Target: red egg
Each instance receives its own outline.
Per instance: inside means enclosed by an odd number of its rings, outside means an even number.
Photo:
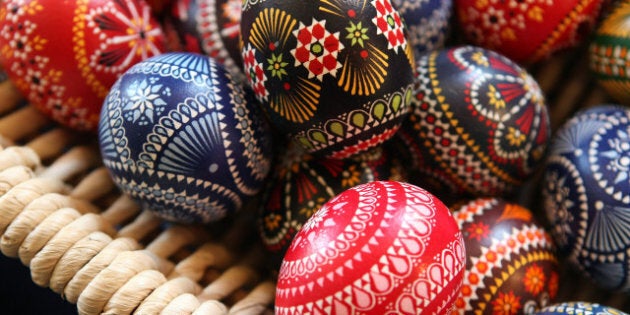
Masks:
[[[140,61],[164,51],[164,38],[161,28],[151,14],[151,9],[144,0],[105,1],[99,0],[65,1],[41,0],[5,0],[0,9],[0,63],[12,81],[30,103],[55,120],[67,126],[82,130],[95,130],[104,98],[115,81],[125,70]]]
[[[391,181],[374,181],[348,189],[330,200],[310,218],[296,235],[284,258],[278,277],[275,305],[277,314],[443,314],[451,308],[460,290],[465,262],[465,251],[461,232],[447,207],[438,199],[423,189],[407,183]]]
[[[604,0],[564,0],[560,1],[546,0],[528,1],[516,0],[498,1],[454,0],[457,17],[465,37],[469,43],[496,51],[521,64],[530,64],[541,60],[562,49],[577,46],[595,27]]]
[[[559,266],[551,236],[535,220],[531,211],[518,205],[495,198],[489,199],[478,199],[456,208],[453,214],[457,221],[464,236],[467,259],[464,281],[454,314],[530,314],[554,301],[559,287]]]

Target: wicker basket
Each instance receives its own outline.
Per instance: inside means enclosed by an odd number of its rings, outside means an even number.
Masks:
[[[129,199],[118,192],[101,162],[95,136],[77,134],[56,126],[23,101],[13,85],[6,80],[0,84],[0,180],[0,248],[3,255],[18,259],[31,270],[32,282],[50,289],[76,305],[80,314],[125,314],[133,312],[140,314],[257,314],[272,313],[275,285],[263,267],[264,252],[258,244],[255,226],[255,201],[230,221],[214,227],[184,226],[169,224],[140,209]],[[529,70],[537,78],[547,98],[554,130],[578,109],[606,102],[606,95],[594,82],[586,67],[585,48],[558,56]],[[558,301],[578,300],[596,302],[630,311],[629,295],[615,294],[595,289],[592,284],[564,264]],[[530,181],[521,191],[519,200],[535,212],[540,208],[531,200],[537,200],[539,175]]]

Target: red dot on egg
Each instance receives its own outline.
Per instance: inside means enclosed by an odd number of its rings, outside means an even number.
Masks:
[[[275,43],[271,42],[268,44],[268,48],[272,51],[273,51],[277,48],[276,47]]]
[[[291,89],[291,85],[287,82],[286,81],[283,85],[283,88],[288,91],[289,90]]]
[[[367,51],[368,50],[363,50],[360,52],[360,56],[364,59],[367,59],[369,55]]]
[[[356,13],[355,10],[351,9],[350,8],[347,12],[347,15],[351,18],[352,18],[356,17]]]

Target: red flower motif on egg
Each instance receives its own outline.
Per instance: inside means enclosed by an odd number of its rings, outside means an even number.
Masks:
[[[393,7],[389,0],[375,0],[370,2],[376,9],[376,17],[372,19],[373,23],[377,26],[377,35],[384,35],[388,42],[388,48],[397,51],[406,47],[407,43],[404,33],[404,29],[402,21],[398,12]]]
[[[337,59],[338,53],[345,47],[339,40],[339,32],[331,33],[325,29],[326,20],[318,21],[313,19],[312,24],[307,26],[300,22],[299,28],[292,33],[297,39],[297,48],[290,50],[295,59],[295,66],[304,66],[309,72],[308,79],[315,77],[321,82],[324,75],[329,74],[335,77],[338,69],[342,66]]]
[[[491,302],[493,307],[493,314],[500,315],[513,315],[518,314],[522,307],[521,302],[519,297],[512,292],[506,293],[500,292],[497,298]]]
[[[525,271],[524,284],[526,290],[533,295],[539,294],[544,288],[546,279],[543,270],[540,266],[536,264],[532,264],[531,266],[527,267]]]

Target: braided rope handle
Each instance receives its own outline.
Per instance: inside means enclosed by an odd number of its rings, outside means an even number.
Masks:
[[[20,259],[30,269],[32,280],[38,285],[49,288],[76,306],[80,314],[259,314],[268,312],[275,294],[275,285],[269,280],[261,281],[257,266],[261,265],[262,252],[254,247],[244,257],[220,240],[213,240],[203,228],[174,225],[164,228],[164,222],[148,212],[141,212],[136,203],[116,192],[115,187],[93,146],[76,144],[78,138],[66,130],[55,128],[39,132],[51,123],[29,106],[19,107],[20,99],[10,81],[0,82],[0,113],[7,113],[0,121],[0,206],[0,251],[6,256]],[[224,238],[233,238],[242,233],[244,223],[236,223]],[[188,247],[196,248],[177,263],[168,259]],[[211,269],[218,270],[205,287],[201,286]],[[94,204],[107,198],[112,199],[103,210]],[[67,182],[82,178],[74,187]]]

